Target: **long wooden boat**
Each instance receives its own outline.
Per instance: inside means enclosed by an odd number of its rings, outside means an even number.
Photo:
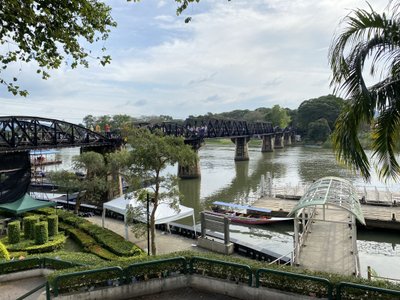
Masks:
[[[213,202],[212,211],[208,212],[210,214],[223,217],[226,217],[233,223],[252,225],[261,225],[279,222],[292,220],[292,218],[272,217],[271,214],[271,210],[249,206],[234,204],[225,202],[217,201]]]

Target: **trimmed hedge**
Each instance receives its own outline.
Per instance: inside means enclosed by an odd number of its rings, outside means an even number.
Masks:
[[[8,224],[8,240],[10,244],[15,244],[20,242],[21,226],[19,221],[13,221]]]
[[[131,242],[126,240],[122,237],[111,230],[105,229],[97,225],[93,224],[87,220],[66,211],[58,211],[58,216],[60,221],[59,225],[60,229],[65,230],[65,226],[61,222],[63,222],[74,227],[75,229],[78,228],[83,232],[95,239],[96,242],[99,243],[102,248],[104,248],[113,254],[120,257],[126,257],[139,256],[145,254],[143,250]],[[53,214],[53,210],[47,209],[40,209],[39,212],[44,213],[49,215]],[[88,245],[81,245],[89,250]],[[108,259],[114,259],[107,255]],[[83,240],[88,240],[86,236]],[[83,241],[78,238],[78,241]],[[72,233],[73,235],[76,233]]]
[[[7,239],[3,240],[6,245],[7,249],[11,252],[21,252],[13,254],[13,257],[26,256],[26,253],[30,254],[48,252],[55,251],[62,248],[65,244],[67,237],[63,234],[59,234],[53,237],[47,242],[39,245],[35,244],[34,245],[35,241],[29,240],[24,240],[19,243],[15,244],[7,244]]]
[[[39,222],[39,217],[34,215],[32,216],[27,216],[23,218],[23,226],[25,239],[31,239],[31,240],[35,239],[34,226],[35,224]]]
[[[48,230],[48,223],[44,221],[43,221],[34,225],[35,239],[35,243],[38,245],[42,245],[48,242],[48,235],[49,237]]]
[[[10,256],[9,253],[4,244],[0,242],[0,261],[6,260],[10,260]]]
[[[54,236],[58,234],[58,216],[56,215],[51,215],[47,217],[48,225],[48,232],[49,236]]]

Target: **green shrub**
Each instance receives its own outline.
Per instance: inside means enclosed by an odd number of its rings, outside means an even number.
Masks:
[[[34,225],[35,238],[35,242],[37,245],[41,245],[47,243],[48,241],[48,223],[44,221],[43,221]]]
[[[48,226],[49,236],[54,236],[58,234],[58,216],[56,215],[51,215],[47,217],[48,222]]]
[[[8,251],[4,245],[4,244],[0,242],[0,261],[6,260],[10,260],[10,256]]]
[[[25,239],[31,239],[31,240],[35,239],[34,229],[34,225],[39,222],[39,218],[40,217],[32,215],[34,216],[28,216],[23,218],[23,226]]]
[[[10,244],[15,244],[20,242],[21,227],[19,221],[14,221],[8,224],[8,240]]]

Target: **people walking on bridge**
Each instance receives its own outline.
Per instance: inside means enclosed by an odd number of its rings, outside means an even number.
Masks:
[[[111,125],[107,124],[105,126],[105,132],[107,137],[110,138],[111,136],[110,130],[110,126]]]

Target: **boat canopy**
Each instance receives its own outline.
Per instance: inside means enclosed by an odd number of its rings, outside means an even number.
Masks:
[[[51,149],[47,150],[31,150],[30,153],[32,155],[43,155],[56,154],[60,152],[59,150]]]
[[[271,213],[271,210],[262,208],[255,207],[243,205],[238,204],[230,203],[220,201],[216,201],[211,204],[229,207],[237,209],[244,209],[261,212],[266,213]]]

